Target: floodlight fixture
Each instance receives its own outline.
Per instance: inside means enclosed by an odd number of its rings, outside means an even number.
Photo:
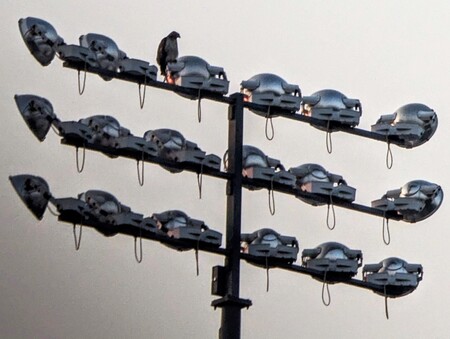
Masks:
[[[16,192],[27,207],[37,219],[41,220],[46,209],[49,201],[52,197],[47,182],[42,178],[38,176],[30,175],[17,175],[11,176],[9,178]]]
[[[103,145],[104,146],[114,147],[116,143],[117,138],[129,136],[131,134],[129,130],[121,126],[119,122],[114,117],[107,115],[96,115],[86,118],[80,119],[79,122],[84,125],[89,127],[92,133],[92,138],[91,142]]]
[[[291,264],[297,260],[297,255],[299,250],[298,246],[298,242],[295,237],[282,235],[270,228],[263,228],[251,233],[241,233],[241,252],[249,255],[249,259],[246,256],[246,260],[255,265],[267,268],[270,266],[276,266],[277,263],[284,263]]]
[[[177,58],[176,62],[167,63],[167,76],[166,78],[168,83],[184,87],[199,90],[198,95],[190,95],[183,93],[177,93],[190,99],[200,99],[200,92],[204,90],[209,92],[213,92],[225,95],[228,93],[229,85],[224,69],[222,67],[212,66],[203,59],[196,56],[185,56]]]
[[[398,189],[387,191],[385,195],[380,199],[372,201],[372,207],[383,210],[387,219],[392,215],[400,216],[404,222],[414,223],[423,220],[427,218],[437,211],[441,204],[443,199],[443,190],[439,185],[422,180],[414,180],[407,183]]]
[[[323,282],[334,283],[349,279],[356,275],[360,266],[362,265],[362,252],[359,250],[353,250],[342,244],[337,242],[326,242],[312,249],[305,249],[302,253],[302,265],[315,271],[320,272],[313,277]]]
[[[57,33],[53,26],[49,23],[41,19],[32,17],[27,17],[27,18],[19,20],[19,29],[24,42],[35,59],[43,66],[49,65],[55,57],[55,49],[59,46],[64,45],[64,41]]]
[[[421,145],[426,142],[432,137],[436,130],[438,125],[438,120],[437,115],[434,110],[423,104],[417,103],[413,103],[399,107],[394,113],[386,115],[382,115],[376,123],[371,128],[372,132],[379,134],[386,135],[387,141],[394,141],[399,147],[408,148],[412,148]]]
[[[344,94],[338,91],[330,89],[325,89],[314,93],[310,96],[304,96],[302,99],[302,106],[303,104],[302,114],[318,120],[324,123],[319,123],[311,122],[312,126],[328,132],[338,130],[342,127],[354,127],[358,125],[362,112],[362,107],[359,100],[347,98]]]
[[[254,108],[250,108],[251,111],[257,114],[265,116],[270,115],[270,107],[280,108],[287,111],[294,112],[298,111],[300,109],[301,101],[301,91],[299,85],[290,84],[277,75],[269,73],[261,73],[241,82],[241,93],[243,93],[245,101],[268,107],[266,110],[261,110]]]
[[[80,36],[79,41],[81,46],[89,49],[95,54],[97,63],[99,68],[105,70],[113,72],[119,72],[120,62],[126,58],[126,54],[118,48],[117,44],[110,38],[104,35],[92,33],[88,33],[88,34]],[[112,78],[108,76],[100,74],[101,77],[105,80],[111,80]]]
[[[221,159],[217,155],[211,154],[207,154],[199,148],[197,144],[188,140],[178,131],[171,129],[157,129],[153,130],[150,130],[144,133],[144,139],[157,145],[158,156],[164,159],[180,163],[190,163],[217,170],[220,170]],[[168,166],[161,166],[174,174],[183,171],[180,169]]]
[[[114,117],[106,115],[96,115],[76,121],[61,121],[56,117],[51,104],[47,99],[34,95],[16,95],[15,100],[18,108],[22,116],[30,129],[33,133],[40,141],[44,140],[51,126],[53,126],[64,143],[70,144],[78,148],[83,146],[83,162],[80,170],[78,162],[78,153],[77,156],[77,163],[78,171],[81,172],[84,166],[85,152],[86,148],[102,152],[108,156],[114,158],[120,155],[136,159],[138,162],[147,159],[147,156],[154,157],[158,157],[158,148],[156,144],[143,138],[132,135],[129,130],[121,126]],[[215,160],[211,154],[210,156],[206,157],[210,160],[204,162],[207,167],[211,163],[216,163],[216,168],[220,168],[220,158],[216,156]]]
[[[52,124],[59,121],[54,113],[52,104],[47,99],[34,95],[15,95],[14,98],[17,106],[24,120],[29,128],[39,141],[43,141],[45,138]]]
[[[92,148],[97,149],[98,145],[102,146],[100,151],[112,158],[117,157],[117,152],[123,155],[133,158],[139,161],[144,159],[146,155],[154,157],[157,156],[157,146],[153,143],[141,137],[134,136],[127,128],[121,126],[119,122],[114,117],[107,115],[95,115],[90,117],[81,119],[78,121],[67,121],[58,123],[58,129],[61,136],[67,141],[69,140],[86,148]]]
[[[87,47],[71,44],[65,44],[59,46],[55,49],[59,58],[64,61],[75,63],[79,63],[82,68],[86,68],[89,64],[90,67],[99,67],[99,64],[97,62],[97,57],[95,52]]]
[[[347,185],[346,181],[340,175],[329,173],[321,165],[309,163],[290,168],[289,172],[296,176],[296,186],[303,192],[311,193],[326,198],[330,204],[334,200],[340,200],[350,202],[355,201],[356,189]],[[297,195],[298,198],[303,201],[314,206],[324,205],[326,202],[305,196]]]
[[[203,221],[191,218],[184,212],[177,210],[169,210],[161,213],[154,213],[151,217],[155,222],[158,229],[168,237],[173,239],[182,240],[184,244],[175,245],[163,242],[166,246],[182,251],[188,250],[196,248],[200,245],[212,247],[220,247],[222,239],[222,234],[209,228]]]
[[[363,266],[363,280],[377,287],[374,291],[376,293],[383,296],[393,298],[404,296],[414,291],[422,279],[423,273],[423,267],[419,264],[408,264],[405,260],[395,257],[389,257],[377,264],[368,264]]]
[[[138,76],[143,76],[143,84],[147,83],[147,79],[155,81],[157,80],[157,76],[158,70],[156,66],[151,64],[147,61],[127,57],[119,60],[119,73],[126,74]]]
[[[60,214],[65,219],[70,218],[74,224],[77,223],[93,226],[99,232],[106,236],[113,236],[120,232],[120,227],[125,227],[129,226],[140,227],[143,219],[142,214],[138,214],[131,211],[130,207],[121,204],[117,198],[110,193],[98,190],[89,190],[79,194],[77,199],[73,198],[56,199],[55,203]]]
[[[279,160],[271,158],[262,152],[259,148],[249,145],[244,145],[242,151],[242,158],[243,176],[252,179],[268,181],[273,183],[274,182],[291,187],[295,187],[295,176],[287,171],[285,169]],[[249,185],[249,189],[258,189],[260,188]],[[226,151],[224,158],[226,163],[227,153]]]

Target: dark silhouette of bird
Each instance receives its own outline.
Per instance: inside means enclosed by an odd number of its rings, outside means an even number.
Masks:
[[[178,56],[178,51],[177,38],[180,38],[180,34],[173,30],[170,34],[162,39],[158,47],[156,60],[160,67],[161,75],[165,76],[166,72],[166,67],[168,63],[175,62]]]

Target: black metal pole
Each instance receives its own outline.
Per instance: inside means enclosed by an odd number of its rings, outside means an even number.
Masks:
[[[224,271],[225,296],[215,305],[222,308],[221,327],[219,333],[219,338],[224,339],[239,339],[241,328],[241,308],[251,306],[250,300],[243,300],[239,298],[240,280],[240,246],[241,224],[242,192],[242,156],[243,134],[243,94],[236,93],[231,96],[234,102],[229,107],[228,159],[228,172],[231,173],[231,178],[227,182],[227,206],[226,229],[226,253]]]

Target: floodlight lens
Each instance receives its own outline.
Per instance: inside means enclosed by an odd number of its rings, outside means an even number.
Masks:
[[[48,185],[45,180],[40,177],[35,176],[31,175],[16,175],[9,178],[16,192],[27,207],[33,214],[37,219],[41,220],[46,209],[51,196],[50,194]]]
[[[56,31],[52,25],[45,21],[37,18],[28,17],[24,19],[19,19],[19,27],[21,35],[27,47],[35,59],[43,66],[49,65],[54,58],[55,54],[54,47],[60,45],[64,44],[63,38],[59,37]]]
[[[267,234],[263,236],[261,240],[261,244],[266,244],[270,245],[271,248],[277,248],[281,243],[278,238],[275,234]]]
[[[343,259],[348,259],[348,257],[347,257],[342,249],[334,249],[327,252],[324,257],[325,258],[332,260]]]
[[[50,102],[44,98],[33,95],[16,95],[15,98],[16,104],[21,114],[27,125],[32,132],[40,141],[44,140],[50,128],[53,121],[57,119],[53,111],[53,108]]]
[[[313,170],[311,173],[314,178],[320,180],[325,180],[327,179],[327,175],[323,171],[317,170]]]
[[[176,217],[171,220],[166,224],[166,228],[171,230],[174,229],[187,226],[187,221],[185,217],[179,216],[180,217]]]

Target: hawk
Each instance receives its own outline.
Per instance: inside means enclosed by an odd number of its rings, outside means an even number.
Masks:
[[[178,51],[177,38],[180,38],[180,34],[173,30],[170,34],[162,39],[158,47],[156,60],[160,67],[161,75],[165,76],[166,68],[168,63],[175,62],[178,56]]]

